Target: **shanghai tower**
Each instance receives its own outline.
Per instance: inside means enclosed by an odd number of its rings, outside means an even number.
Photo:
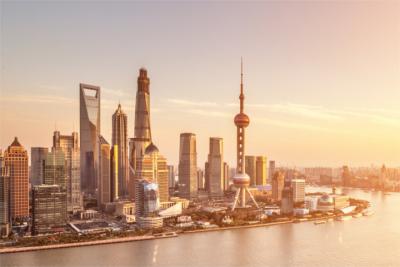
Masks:
[[[139,76],[137,80],[137,91],[136,96],[135,115],[134,142],[134,146],[131,152],[131,161],[135,170],[136,168],[136,159],[143,157],[146,148],[151,142],[150,113],[150,94],[149,90],[150,80],[147,76],[147,69],[141,68],[139,72]]]

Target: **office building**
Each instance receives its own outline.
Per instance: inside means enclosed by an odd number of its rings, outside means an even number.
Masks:
[[[66,191],[58,185],[42,185],[34,186],[32,190],[32,235],[44,234],[58,232],[63,232],[67,222],[67,198]]]
[[[284,185],[284,187],[282,191],[281,208],[281,214],[284,215],[289,215],[293,214],[293,209],[294,205],[293,198],[293,191],[292,189],[290,180],[285,180]]]
[[[120,190],[121,188],[119,185],[120,180],[119,177],[119,169],[120,171],[119,164],[119,148],[117,145],[113,145],[110,152],[110,165],[111,193],[111,201],[113,202],[118,201],[120,197],[119,192],[123,192]]]
[[[100,153],[99,170],[100,178],[99,183],[97,200],[98,202],[98,206],[103,207],[107,203],[112,202],[111,187],[111,181],[110,158],[110,146],[103,136],[99,136],[100,149]]]
[[[208,167],[208,186],[207,190],[210,197],[218,196],[222,196],[224,189],[224,172],[223,149],[223,138],[211,137],[209,141]]]
[[[274,176],[276,167],[275,162],[276,161],[270,160],[269,162],[268,173],[268,177],[269,181],[272,181],[272,179]]]
[[[255,186],[256,184],[256,157],[254,156],[245,155],[245,171],[248,176],[249,176],[250,180],[250,186]]]
[[[291,180],[291,184],[293,195],[293,202],[295,203],[299,203],[304,202],[305,198],[305,180],[303,179],[293,179]]]
[[[158,186],[160,202],[168,201],[169,197],[168,174],[168,170],[166,158],[160,154],[158,149],[152,142],[146,149],[144,155],[140,158],[136,160],[137,165],[135,174],[137,178],[136,180],[143,179],[147,180],[149,182],[156,183]]]
[[[353,176],[348,166],[343,166],[342,171],[342,180],[343,186],[344,186],[348,187],[352,185]]]
[[[86,84],[80,84],[80,160],[81,182],[83,192],[94,196],[97,187],[98,179],[98,173],[100,153],[99,134],[100,136],[100,87]]]
[[[30,180],[31,186],[43,184],[44,182],[44,162],[47,156],[48,152],[48,148],[44,147],[32,147],[31,150],[31,159]]]
[[[284,175],[282,172],[278,171],[276,171],[272,179],[272,199],[275,201],[281,201],[282,197],[282,191],[284,187]]]
[[[163,220],[158,214],[160,207],[159,189],[157,183],[151,182],[144,179],[139,179],[136,181],[135,204],[135,209],[136,219],[137,225],[141,228],[147,229],[163,227]]]
[[[59,185],[62,189],[66,191],[66,183],[67,185],[66,176],[66,168],[65,170],[66,165],[64,152],[59,148],[53,148],[48,154],[45,161],[44,174],[44,184],[49,185]]]
[[[59,131],[55,131],[53,135],[53,148],[61,149],[64,152],[65,164],[66,188],[67,192],[67,211],[75,214],[83,208],[83,203],[81,189],[81,181],[80,158],[80,150],[79,146],[78,133],[74,132],[70,135],[61,135]]]
[[[167,165],[168,171],[168,187],[174,191],[175,185],[175,170],[173,165]]]
[[[9,236],[10,230],[10,214],[9,210],[10,206],[10,176],[9,169],[5,165],[5,161],[1,149],[0,152],[0,238],[5,238]]]
[[[7,149],[4,153],[4,157],[5,165],[8,168],[10,176],[10,211],[12,220],[19,219],[27,219],[29,216],[29,192],[28,169],[28,156],[27,152],[19,142],[16,136],[12,143]]]
[[[199,169],[197,171],[197,177],[198,189],[205,189],[205,175],[203,170]]]
[[[256,174],[255,181],[256,185],[261,185],[263,186],[267,184],[267,165],[266,167],[267,158],[264,156],[257,156],[256,159]]]
[[[223,190],[226,191],[229,189],[230,183],[230,179],[231,175],[230,174],[230,170],[229,165],[225,162],[224,161],[223,171],[224,169],[223,181],[224,179],[223,186]]]
[[[236,192],[234,201],[232,207],[232,211],[234,211],[236,207],[241,208],[247,208],[246,193],[249,196],[255,206],[258,208],[258,205],[248,188],[250,184],[250,177],[246,174],[245,169],[245,128],[249,126],[250,121],[249,117],[244,112],[244,104],[243,81],[243,65],[241,62],[241,74],[240,93],[239,97],[240,101],[240,112],[235,116],[234,120],[237,130],[237,138],[236,142],[237,148],[237,162],[236,173],[233,179],[233,182],[236,188]]]
[[[118,160],[117,158],[118,166],[118,192],[117,192],[120,197],[125,197],[128,195],[129,173],[128,151],[127,122],[127,115],[123,111],[120,104],[112,117],[112,147],[118,146]]]
[[[196,142],[196,138],[195,134],[191,133],[181,133],[180,136],[179,171],[179,195],[184,198],[191,199],[197,197],[198,184],[197,183],[197,159]]]

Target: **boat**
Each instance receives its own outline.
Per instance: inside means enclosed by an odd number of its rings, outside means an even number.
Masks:
[[[370,216],[374,214],[374,211],[370,210],[367,210],[363,211],[362,215],[365,216]]]
[[[325,220],[318,220],[314,222],[315,225],[324,224],[328,221]]]
[[[362,213],[357,213],[353,215],[353,218],[359,218],[363,216]]]

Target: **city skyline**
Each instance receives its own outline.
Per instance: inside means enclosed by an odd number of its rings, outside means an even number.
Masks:
[[[118,15],[108,28],[97,14],[85,12],[92,8],[106,16],[110,5],[106,3],[93,6],[87,3],[57,5],[36,3],[2,3],[1,94],[1,146],[4,150],[17,135],[28,151],[33,147],[51,147],[51,137],[54,130],[68,133],[79,130],[79,82],[101,86],[101,134],[111,141],[111,117],[120,100],[128,117],[128,137],[133,137],[136,70],[144,65],[152,78],[152,125],[154,132],[162,133],[154,137],[154,141],[171,164],[177,166],[179,154],[179,133],[192,132],[197,135],[198,163],[201,167],[207,159],[209,137],[217,136],[224,139],[225,160],[233,167],[235,160],[235,137],[231,120],[237,109],[238,63],[240,56],[244,56],[247,105],[252,127],[248,131],[247,155],[265,155],[279,165],[300,166],[382,165],[398,167],[397,151],[400,147],[396,133],[399,128],[400,110],[397,103],[400,81],[400,28],[395,11],[399,3],[316,3],[312,5],[291,3],[261,3],[249,5],[242,3],[226,5],[215,3],[153,5],[141,3],[127,3],[111,6]],[[143,28],[141,11],[153,9],[152,15],[159,15],[158,20],[150,22]],[[145,41],[128,37],[127,33],[133,36],[140,33]],[[208,21],[201,21],[201,15],[209,13]],[[90,40],[97,43],[93,51]],[[67,11],[76,11],[71,18]],[[246,19],[237,20],[239,13]],[[223,11],[224,21],[218,15]]]

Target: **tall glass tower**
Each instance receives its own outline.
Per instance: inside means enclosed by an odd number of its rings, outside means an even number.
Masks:
[[[96,190],[98,181],[99,155],[100,116],[100,87],[86,84],[80,84],[80,141],[81,183],[83,192],[94,195]]]

